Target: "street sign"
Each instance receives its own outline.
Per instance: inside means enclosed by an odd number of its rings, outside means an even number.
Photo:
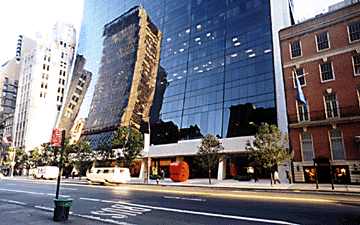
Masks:
[[[52,133],[51,146],[61,146],[62,138],[62,134],[63,130],[62,129],[58,129],[54,128]]]

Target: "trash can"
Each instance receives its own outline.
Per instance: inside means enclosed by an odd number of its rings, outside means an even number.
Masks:
[[[54,216],[53,220],[56,221],[64,221],[68,220],[69,212],[71,206],[73,201],[73,199],[54,199],[55,206],[54,207]]]

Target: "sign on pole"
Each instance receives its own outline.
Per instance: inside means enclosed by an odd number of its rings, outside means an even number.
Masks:
[[[9,152],[9,157],[11,162],[14,158],[15,154],[15,153],[16,152]]]
[[[63,131],[62,129],[58,129],[54,128],[52,133],[51,146],[61,146],[62,138],[62,131]]]

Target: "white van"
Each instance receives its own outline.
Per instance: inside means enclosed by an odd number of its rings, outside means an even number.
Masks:
[[[90,185],[93,183],[100,183],[105,185],[114,184],[119,184],[128,182],[131,180],[131,176],[129,168],[117,167],[101,167],[97,168],[92,168],[88,174],[87,175],[87,184]]]
[[[38,167],[36,172],[34,174],[34,178],[37,179],[41,178],[44,179],[57,179],[59,172],[59,168],[55,166],[45,166],[41,167]]]

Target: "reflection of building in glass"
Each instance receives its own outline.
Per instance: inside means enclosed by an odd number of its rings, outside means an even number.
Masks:
[[[116,122],[106,123],[117,119],[99,119],[110,113],[113,108],[101,108],[98,102],[110,92],[116,92],[116,88],[103,81],[105,65],[117,68],[118,64],[105,64],[104,55],[111,54],[113,61],[118,57],[116,52],[109,53],[107,46],[110,42],[105,36],[103,60],[101,60],[102,40],[99,34],[103,24],[109,23],[137,4],[141,4],[154,25],[163,33],[160,58],[161,70],[167,71],[163,82],[157,81],[154,100],[150,115],[151,131],[150,157],[152,157],[152,166],[155,171],[163,169],[168,171],[166,159],[186,160],[190,166],[200,144],[199,138],[208,134],[219,137],[225,148],[224,153],[239,158],[247,158],[245,149],[246,141],[253,136],[242,136],[248,133],[232,128],[235,118],[230,109],[236,110],[236,106],[249,103],[257,109],[271,112],[266,120],[276,124],[282,131],[287,132],[287,124],[280,52],[278,40],[278,30],[293,23],[291,0],[243,0],[239,1],[211,0],[137,0],[133,1],[109,1],[85,2],[82,28],[80,36],[79,49],[81,54],[91,56],[89,67],[94,74],[99,70],[97,61],[101,61],[100,76],[95,92],[85,134],[90,131],[95,141],[102,141],[108,126],[125,121],[125,125],[128,125],[127,115]],[[226,178],[226,168],[230,167],[230,158],[218,164],[218,179]],[[231,163],[237,163],[234,168],[245,169],[247,161],[239,159]],[[116,105],[124,104],[117,93],[113,93],[106,98],[116,98]],[[194,168],[194,174],[202,174],[199,168]],[[106,75],[113,82],[117,82],[113,75]],[[95,132],[103,132],[103,136],[95,136]],[[130,45],[133,41],[130,37],[127,41]],[[167,128],[168,133],[158,127]],[[128,63],[135,62],[129,57]],[[132,112],[131,108],[122,112]],[[133,52],[127,49],[129,56]],[[132,125],[138,120],[134,118]],[[172,137],[158,138],[167,136],[172,135]]]
[[[74,59],[74,55],[76,43],[76,33],[73,25],[57,21],[50,34],[42,35],[38,33],[35,47],[25,54],[21,54],[21,65],[19,83],[19,87],[16,105],[14,121],[14,146],[23,148],[27,151],[32,150],[37,147],[46,142],[50,142],[52,130],[59,122],[63,106],[70,83]]]
[[[63,111],[58,128],[65,130],[67,136],[69,136],[69,132],[76,118],[79,113],[80,107],[83,101],[84,97],[86,93],[92,77],[92,73],[87,71],[83,69],[85,64],[86,60],[82,55],[77,55],[76,57],[74,69],[72,79],[71,77],[70,85],[64,106],[66,107]]]
[[[86,122],[86,129],[84,133],[84,140],[89,141],[92,147],[96,147],[99,142],[108,140],[111,136],[113,131],[120,126],[131,126],[140,129],[141,122],[149,123],[149,116],[151,104],[154,97],[160,53],[160,47],[162,34],[150,20],[143,8],[140,6],[131,9],[127,12],[104,26],[104,33],[103,52],[99,74],[100,74],[93,98],[90,111],[89,116]]]
[[[260,108],[255,108],[253,104],[247,103],[248,104],[232,106],[230,108],[230,115],[228,128],[227,137],[231,137],[244,136],[254,135],[257,131],[257,127],[261,126],[261,123],[265,122],[269,124],[276,124],[276,108],[266,108],[268,109]]]

